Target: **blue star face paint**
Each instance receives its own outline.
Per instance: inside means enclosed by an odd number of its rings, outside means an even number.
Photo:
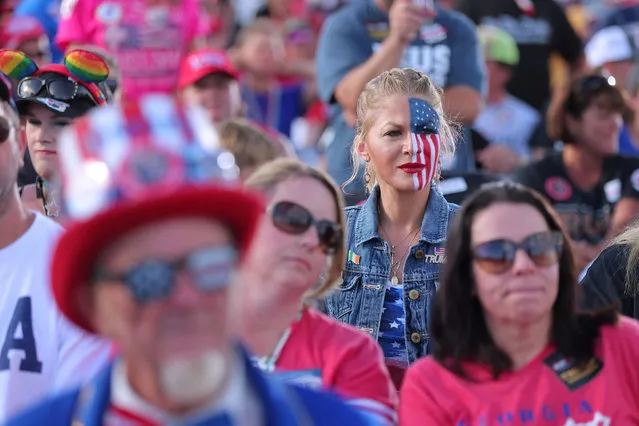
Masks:
[[[409,98],[410,110],[410,134],[413,151],[412,162],[413,167],[403,168],[404,171],[413,175],[413,178],[415,190],[421,190],[431,183],[436,171],[439,155],[441,142],[439,132],[439,116],[432,106],[425,100],[417,98]]]

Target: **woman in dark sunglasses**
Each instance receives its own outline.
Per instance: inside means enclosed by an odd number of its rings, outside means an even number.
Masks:
[[[344,225],[343,202],[339,189],[325,174],[294,159],[278,159],[259,168],[246,182],[246,186],[264,194],[268,207],[258,230],[235,289],[239,303],[237,324],[246,343],[257,356],[255,363],[264,370],[279,375],[285,380],[309,387],[331,388],[346,398],[354,407],[379,420],[379,424],[395,424],[396,395],[384,364],[383,356],[377,344],[367,335],[333,320],[314,308],[316,301],[334,289],[344,263]]]
[[[59,215],[59,207],[56,195],[50,188],[50,183],[58,178],[57,140],[62,130],[96,106],[106,105],[108,94],[97,85],[108,75],[108,68],[105,62],[97,55],[87,51],[75,50],[65,55],[65,65],[51,64],[40,68],[20,51],[0,51],[0,60],[7,69],[2,70],[18,81],[16,92],[16,103],[20,114],[31,162],[38,176],[35,183],[24,186],[21,190],[22,200],[29,209],[40,212],[54,219]],[[20,63],[18,67],[10,68],[10,64]],[[101,70],[101,74],[96,73],[96,69]]]
[[[451,229],[446,247],[449,260],[444,268],[442,281],[431,317],[431,337],[434,348],[433,356],[419,361],[408,370],[401,393],[400,421],[403,426],[504,424],[565,425],[639,424],[639,322],[620,316],[612,309],[591,313],[578,312],[576,308],[578,284],[570,245],[555,213],[547,202],[536,192],[514,183],[496,183],[480,189],[465,202]]]
[[[563,151],[551,153],[545,158],[525,166],[515,173],[515,180],[544,194],[558,212],[569,234],[575,242],[576,267],[581,270],[597,256],[607,243],[639,215],[639,159],[618,155],[618,143],[624,119],[630,116],[624,96],[611,77],[599,74],[590,74],[573,81],[567,90],[558,92],[549,109],[547,120],[549,137],[564,142]]]

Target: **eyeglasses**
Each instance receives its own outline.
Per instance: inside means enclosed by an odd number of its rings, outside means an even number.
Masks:
[[[48,97],[61,101],[69,101],[81,96],[86,97],[96,102],[88,90],[83,86],[72,80],[47,80],[36,77],[29,77],[24,79],[19,83],[17,92],[18,98],[27,99],[40,95],[43,90],[46,90]]]
[[[295,235],[300,235],[307,231],[313,225],[316,227],[319,241],[323,251],[327,254],[333,254],[341,247],[343,238],[341,226],[337,223],[326,220],[316,220],[310,212],[305,208],[295,203],[287,201],[282,201],[275,204],[269,208],[273,225],[284,233]]]
[[[519,243],[504,239],[491,241],[477,245],[473,248],[472,253],[473,258],[477,265],[486,272],[491,274],[498,275],[505,273],[513,267],[516,252],[521,248],[537,267],[547,267],[556,263],[563,248],[563,235],[559,232],[553,231],[532,234]]]
[[[191,277],[197,289],[206,292],[211,292],[226,288],[230,282],[233,274],[237,270],[238,258],[236,249],[229,246],[217,246],[196,251],[181,259],[171,261],[156,259],[147,260],[135,265],[123,273],[115,273],[98,269],[94,275],[94,282],[109,281],[116,281],[124,283],[128,288],[136,302],[141,305],[154,301],[160,301],[169,297],[176,283],[177,276],[180,271],[187,271]]]

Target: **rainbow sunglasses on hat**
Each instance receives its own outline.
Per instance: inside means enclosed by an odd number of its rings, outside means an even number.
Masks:
[[[68,52],[65,56],[63,64],[51,64],[39,68],[34,61],[23,52],[15,50],[0,50],[0,70],[9,77],[18,80],[17,97],[18,101],[41,98],[64,102],[79,98],[87,98],[91,100],[97,105],[105,105],[107,101],[104,93],[96,84],[106,80],[109,74],[109,68],[105,61],[98,55],[92,52],[77,49]],[[45,78],[41,76],[46,73],[57,74],[68,78]]]

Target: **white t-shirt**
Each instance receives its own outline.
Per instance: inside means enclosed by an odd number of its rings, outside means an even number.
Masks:
[[[492,143],[497,143],[504,144],[521,157],[528,158],[530,154],[530,149],[529,142],[534,132],[542,117],[539,113],[526,103],[508,94],[501,102],[486,105],[473,125],[473,129],[480,133],[486,140]]]
[[[9,246],[0,250],[0,341],[0,423],[27,406],[34,403],[51,391],[58,391],[72,387],[92,378],[107,362],[111,343],[83,332],[64,317],[58,309],[50,288],[49,272],[51,257],[55,242],[63,230],[58,224],[36,212],[36,216],[32,225],[19,239]]]

